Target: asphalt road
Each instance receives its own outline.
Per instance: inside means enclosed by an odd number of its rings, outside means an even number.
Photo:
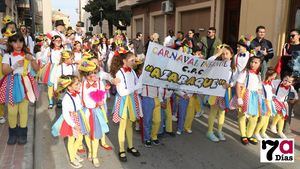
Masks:
[[[249,145],[245,146],[240,143],[239,133],[235,113],[227,114],[223,132],[224,131],[227,142],[214,143],[209,141],[205,135],[207,128],[207,109],[205,115],[199,118],[195,119],[192,127],[193,133],[191,134],[183,133],[182,135],[174,137],[163,137],[161,140],[161,145],[155,146],[151,148],[147,148],[141,143],[140,134],[136,132],[134,134],[134,145],[141,153],[141,157],[136,158],[127,153],[128,162],[124,163],[120,163],[117,156],[118,150],[118,144],[117,135],[118,125],[110,121],[110,132],[108,135],[108,143],[114,147],[113,151],[106,151],[100,147],[99,153],[101,169],[117,169],[121,168],[128,169],[257,169],[255,168],[270,169],[282,168],[289,169],[300,169],[300,144],[298,139],[296,143],[295,163],[283,164],[285,163],[260,163],[259,149],[259,145]],[[59,114],[59,110],[54,110],[48,111],[47,106],[48,106],[46,92],[43,92],[40,100],[37,104],[37,108],[35,132],[35,140],[34,165],[36,169],[66,169],[71,168],[68,163],[67,151],[65,147],[66,141],[60,138],[53,138],[50,133],[51,126]],[[86,169],[94,167],[90,162],[85,160],[83,164]],[[287,136],[294,137],[300,137],[300,130]],[[296,116],[298,123],[300,118],[299,104]],[[109,108],[111,108],[112,101],[109,101]],[[173,123],[174,129],[177,123]]]

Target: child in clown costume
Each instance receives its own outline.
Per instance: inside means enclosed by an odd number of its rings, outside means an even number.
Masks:
[[[231,60],[233,56],[233,51],[231,47],[225,44],[222,45],[218,47],[218,51],[219,50],[217,54],[213,56],[212,56],[207,60],[215,60],[230,61],[231,63],[230,75],[229,82],[222,86],[226,89],[224,97],[220,97],[212,96],[209,97],[208,102],[210,105],[210,111],[208,119],[208,130],[206,135],[208,139],[214,142],[225,141],[226,139],[223,133],[222,134],[222,129],[225,119],[225,114],[229,109],[233,109],[233,106],[230,105],[231,98],[233,97],[235,91],[234,88],[236,81],[238,75],[237,70],[234,64],[234,61]],[[217,136],[215,135],[213,131],[214,121],[217,115],[218,117],[218,127]]]
[[[133,134],[132,123],[136,121],[140,117],[142,116],[140,100],[139,101],[138,90],[141,86],[138,82],[138,78],[133,69],[132,69],[135,64],[135,60],[136,56],[132,53],[128,52],[129,53],[124,52],[114,55],[111,66],[111,75],[116,78],[120,80],[120,83],[116,84],[117,92],[113,113],[113,121],[116,123],[120,122],[119,127],[118,133],[119,145],[120,149],[119,150],[119,160],[123,162],[127,161],[124,144],[125,144],[125,134],[126,132],[127,142],[128,146],[127,151],[136,157],[140,156],[139,152],[133,145]]]
[[[5,16],[2,20],[4,27],[5,28],[1,29],[0,40],[0,81],[3,77],[2,68],[2,61],[3,55],[4,55],[7,48],[6,44],[9,37],[15,34],[16,25],[14,21],[12,20],[10,16]],[[4,124],[6,121],[5,117],[4,116],[4,105],[2,104],[0,104],[0,124]]]
[[[273,92],[272,81],[276,78],[277,74],[272,68],[269,68],[266,73],[265,77],[265,81],[263,83],[263,87],[262,85],[263,92],[262,96],[263,96],[262,108],[262,112],[258,123],[255,130],[254,134],[257,140],[262,140],[262,138],[267,139],[270,137],[266,134],[266,132],[269,122],[270,115],[271,116],[273,116],[277,114],[274,101],[273,100],[274,96],[275,96]]]
[[[298,94],[294,87],[293,88],[293,84],[296,78],[295,77],[292,73],[293,72],[285,72],[282,80],[274,80],[272,81],[272,85],[274,90],[275,96],[274,102],[277,113],[273,119],[272,123],[270,126],[270,130],[281,138],[287,138],[285,134],[283,132],[284,122],[288,115],[289,110],[288,101],[294,103],[297,99],[298,101]],[[292,98],[291,94],[292,95],[294,96]]]
[[[57,84],[58,86],[57,80],[58,82],[59,77],[69,75],[78,75],[77,68],[75,64],[73,64],[74,60],[74,56],[72,52],[70,51],[65,50],[61,52],[61,59],[59,64],[57,67],[55,75],[54,73],[53,83],[54,87],[54,91],[58,90],[57,89]],[[58,98],[57,105],[58,108],[61,108],[61,97],[63,97],[63,95]]]
[[[24,37],[20,34],[15,34],[8,38],[7,50],[3,57],[2,62],[2,69],[4,77],[2,79],[0,83],[0,104],[6,104],[8,108],[9,135],[7,144],[11,145],[16,143],[21,144],[27,144],[27,132],[28,110],[29,101],[34,103],[38,97],[38,92],[37,85],[34,79],[30,73],[31,68],[38,72],[38,65],[32,55],[28,51],[26,47]],[[19,122],[20,126],[18,126],[18,114],[19,116]]]
[[[39,78],[41,83],[43,83],[48,85],[48,96],[49,104],[48,108],[51,109],[53,108],[54,104],[54,86],[56,75],[55,77],[56,70],[60,62],[61,58],[61,53],[63,50],[62,39],[60,36],[56,35],[54,35],[51,40],[51,43],[49,48],[45,49],[44,55],[41,61],[43,66],[40,72],[40,76]]]
[[[87,111],[83,107],[81,98],[79,94],[81,84],[78,77],[71,75],[64,76],[64,75],[59,78],[58,83],[58,88],[56,92],[60,92],[65,90],[65,94],[62,100],[62,114],[53,126],[52,129],[52,135],[55,136],[68,137],[67,148],[69,156],[70,161],[70,165],[74,168],[81,168],[82,166],[83,159],[77,155],[77,151],[83,140],[83,135],[88,134],[89,130],[89,126],[86,119],[84,111]]]
[[[99,144],[99,139],[102,139],[109,130],[107,123],[108,122],[105,110],[103,105],[104,105],[103,99],[105,96],[105,87],[101,79],[97,75],[99,71],[97,66],[94,62],[87,60],[83,60],[79,66],[79,71],[83,78],[81,89],[81,93],[83,105],[87,110],[86,112],[86,116],[89,122],[90,130],[90,134],[84,138],[87,144],[88,150],[88,160],[93,162],[95,167],[100,167],[99,158],[98,160],[97,155]]]
[[[108,86],[107,87],[106,81],[108,81],[112,83],[116,82],[115,81],[110,74],[106,73],[101,67],[99,67],[99,71],[97,75],[100,79],[101,81],[101,85],[105,87],[104,88],[106,91]],[[106,137],[104,133],[103,136],[101,139],[101,146],[106,150],[112,150],[112,147],[107,144],[106,141]],[[85,59],[87,59],[95,63],[97,64],[95,65],[99,65],[99,61],[96,57],[91,54],[90,54],[88,58],[87,54],[84,58]],[[107,97],[107,91],[103,100],[103,106],[106,113],[107,113],[107,101],[106,103]]]
[[[249,143],[256,145],[258,143],[257,139],[253,137],[253,135],[257,122],[258,118],[261,113],[262,97],[261,98],[262,84],[261,77],[259,72],[261,68],[263,58],[258,56],[252,56],[249,60],[245,70],[240,73],[237,79],[236,88],[236,93],[237,97],[235,99],[239,108],[238,115],[238,122],[240,130],[242,144],[246,145]],[[245,125],[248,117],[248,121],[247,126]]]

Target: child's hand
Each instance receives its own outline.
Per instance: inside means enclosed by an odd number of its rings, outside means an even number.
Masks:
[[[18,61],[13,65],[10,67],[14,70],[20,67],[23,67],[24,63],[24,60],[20,60]]]
[[[293,104],[297,101],[294,99],[290,99],[288,102],[292,104]]]
[[[6,38],[0,38],[0,44],[2,45],[6,45],[8,39]]]
[[[166,107],[167,107],[165,102],[161,102],[161,107],[162,109],[166,109]]]
[[[112,81],[113,84],[116,85],[122,81],[118,78],[114,78]]]
[[[242,98],[238,98],[237,100],[238,104],[238,106],[241,106],[239,107],[243,106],[244,102],[243,104],[243,99]]]
[[[191,97],[189,97],[188,94],[186,94],[182,97],[187,100]]]
[[[227,88],[231,87],[230,84],[226,83],[224,83],[223,86],[224,89],[228,89]]]
[[[32,61],[33,60],[33,56],[30,54],[26,54],[25,59],[30,60],[28,61]]]

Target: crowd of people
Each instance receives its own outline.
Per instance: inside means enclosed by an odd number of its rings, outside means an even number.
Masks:
[[[1,30],[0,43],[1,54],[0,89],[0,123],[6,123],[5,113],[8,120],[9,132],[8,145],[18,144],[23,145],[27,143],[27,127],[29,102],[33,103],[39,99],[39,90],[38,85],[46,85],[48,89],[48,110],[56,106],[60,109],[59,117],[52,127],[52,136],[68,137],[67,148],[71,167],[81,168],[83,159],[80,154],[86,152],[88,160],[96,167],[100,166],[98,155],[99,144],[106,150],[112,150],[111,146],[106,143],[106,135],[109,131],[108,121],[111,117],[113,122],[119,123],[118,133],[110,134],[118,134],[119,146],[119,161],[127,162],[126,152],[136,157],[142,154],[134,147],[133,138],[133,129],[140,131],[145,147],[157,146],[161,144],[159,137],[164,134],[173,137],[184,132],[191,134],[194,117],[200,117],[208,109],[208,127],[206,137],[213,142],[219,142],[227,140],[222,131],[226,113],[233,111],[238,111],[238,122],[242,144],[257,144],[259,140],[270,138],[266,132],[269,125],[270,131],[282,138],[287,138],[284,132],[288,133],[295,103],[298,99],[299,75],[292,65],[300,49],[300,39],[299,30],[291,30],[289,36],[289,42],[284,45],[283,51],[276,67],[268,67],[268,63],[274,56],[272,44],[269,40],[265,39],[266,29],[263,25],[256,28],[256,37],[248,36],[242,36],[237,42],[237,52],[216,37],[216,30],[213,26],[207,30],[207,35],[201,38],[198,33],[191,29],[186,34],[179,30],[175,36],[174,31],[168,30],[168,37],[162,38],[156,33],[152,34],[143,46],[143,34],[138,32],[135,39],[129,40],[125,32],[117,30],[112,38],[108,38],[106,34],[94,34],[84,32],[84,22],[77,22],[75,31],[70,27],[66,29],[62,20],[55,21],[55,29],[47,34],[40,34],[34,37],[29,36],[26,26],[22,25],[18,27],[10,17],[3,18],[4,26]],[[188,91],[170,89],[142,84],[139,78],[143,71],[143,64],[147,55],[147,49],[150,41],[208,60],[231,61],[229,81],[222,86],[226,89],[224,97],[208,96]],[[112,111],[107,105],[107,98],[116,98]],[[214,132],[214,122],[216,118],[218,122],[217,131]],[[173,121],[177,122],[175,127]]]

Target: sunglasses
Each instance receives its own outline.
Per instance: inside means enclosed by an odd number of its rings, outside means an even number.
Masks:
[[[194,34],[191,32],[187,33],[190,34]]]
[[[289,35],[291,37],[289,38],[294,38],[296,35],[297,34],[293,34]]]
[[[213,33],[213,31],[207,31],[208,35],[209,34]]]

